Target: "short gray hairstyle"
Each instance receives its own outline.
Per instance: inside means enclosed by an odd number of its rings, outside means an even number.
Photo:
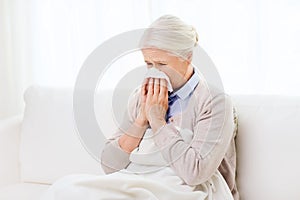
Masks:
[[[187,24],[177,17],[172,15],[164,15],[159,18],[152,23],[149,28],[145,30],[144,34],[142,37],[140,44],[141,49],[146,48],[156,48],[168,51],[172,53],[185,59],[187,59],[192,56],[193,50],[197,44],[198,40],[198,36],[197,32],[193,26]]]

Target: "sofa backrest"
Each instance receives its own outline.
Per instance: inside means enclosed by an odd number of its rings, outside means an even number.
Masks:
[[[73,107],[72,103],[73,95],[72,90],[68,88],[62,89],[33,86],[26,90],[24,97],[26,103],[21,133],[20,159],[21,175],[21,180],[27,182],[52,183],[59,178],[65,175],[75,173],[80,173],[103,174],[101,166],[97,161],[92,158],[82,145],[76,130],[73,115]]]
[[[299,184],[297,179],[300,175],[300,155],[299,135],[300,127],[300,97],[265,96],[253,95],[233,95],[232,99],[237,110],[239,125],[237,139],[238,167],[237,172],[238,186],[242,199],[248,200],[285,199],[300,199]],[[45,183],[52,183],[59,178],[67,174],[76,173],[103,174],[100,164],[85,150],[78,137],[73,117],[72,102],[73,94],[71,89],[62,89],[33,86],[27,90],[24,97],[26,105],[22,127],[20,160],[21,166],[21,177],[23,181]],[[112,91],[107,91],[98,95],[101,99],[101,104],[95,99],[95,113],[98,121],[100,121],[101,130],[108,136],[116,129],[115,116],[111,116],[112,110],[111,101]],[[104,109],[107,115],[103,116],[102,112],[96,112]],[[124,108],[119,115],[123,115]],[[99,144],[103,145],[103,140]]]
[[[233,100],[236,106],[238,115],[237,153],[238,163],[237,178],[239,190],[241,194],[242,199],[249,200],[265,200],[270,199],[274,200],[291,199],[295,200],[300,198],[300,194],[298,178],[300,177],[300,146],[299,142],[300,138],[300,97],[277,96],[257,95],[245,95],[243,96],[233,96]]]

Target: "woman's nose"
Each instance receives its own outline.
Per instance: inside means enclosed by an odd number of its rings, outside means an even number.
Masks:
[[[159,70],[159,68],[154,64],[149,65],[147,67],[148,69],[155,68]]]
[[[153,64],[152,66],[158,70],[160,70],[160,68],[158,64]]]

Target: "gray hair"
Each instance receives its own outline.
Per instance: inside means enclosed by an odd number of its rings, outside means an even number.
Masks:
[[[156,48],[168,51],[172,53],[185,59],[187,59],[192,56],[193,50],[197,44],[198,40],[198,36],[197,32],[193,26],[187,24],[177,17],[170,15],[164,15],[156,20],[150,25],[148,29],[146,29],[140,43],[140,48]]]

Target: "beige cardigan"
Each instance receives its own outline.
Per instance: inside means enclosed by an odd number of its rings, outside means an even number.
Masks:
[[[236,172],[236,158],[235,139],[237,127],[237,121],[233,105],[229,96],[212,86],[208,87],[205,82],[201,81],[196,87],[189,101],[187,108],[181,113],[171,118],[171,122],[160,129],[155,135],[154,140],[156,145],[161,148],[161,152],[165,160],[169,163],[171,168],[189,185],[198,185],[204,182],[218,169],[225,179],[233,195],[235,200],[239,199],[235,178]],[[130,162],[129,157],[130,155],[121,149],[118,143],[119,138],[124,132],[120,130],[127,130],[136,118],[139,106],[139,92],[137,92],[131,100],[129,105],[130,117],[125,117],[120,129],[107,142],[101,155],[101,162],[103,170],[107,173],[111,173],[126,168]],[[193,138],[190,144],[185,143],[178,132],[175,126],[192,130],[193,134]],[[130,134],[134,134],[135,129],[132,129]]]

